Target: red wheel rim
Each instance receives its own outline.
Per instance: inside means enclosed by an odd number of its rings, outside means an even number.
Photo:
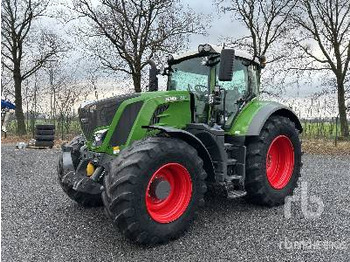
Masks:
[[[146,199],[146,208],[152,219],[160,223],[169,223],[174,221],[180,217],[186,211],[192,195],[192,183],[190,175],[187,169],[179,163],[169,163],[160,167],[152,176],[147,187],[145,201]],[[170,188],[169,192],[165,198],[158,199],[154,185],[158,183],[159,185],[159,181],[165,181]]]
[[[284,135],[280,135],[273,140],[269,148],[267,153],[266,164],[266,171],[268,180],[270,184],[273,188],[278,190],[283,189],[287,185],[291,178],[293,173],[294,167],[294,149],[293,145],[291,141],[288,137]]]

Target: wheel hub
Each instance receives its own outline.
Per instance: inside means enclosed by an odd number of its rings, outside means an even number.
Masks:
[[[150,187],[150,195],[159,200],[163,200],[167,198],[169,195],[171,190],[171,186],[169,182],[163,178],[156,178],[152,183]]]
[[[151,177],[147,186],[145,199],[147,211],[153,220],[160,223],[170,223],[176,220],[182,216],[186,210],[190,202],[192,195],[192,182],[190,174],[184,166],[178,163],[167,163],[159,168]]]

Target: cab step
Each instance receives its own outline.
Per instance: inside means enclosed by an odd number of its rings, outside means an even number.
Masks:
[[[227,198],[231,199],[243,197],[243,196],[247,195],[247,192],[245,191],[239,190],[235,190],[233,191],[229,191],[227,195]]]

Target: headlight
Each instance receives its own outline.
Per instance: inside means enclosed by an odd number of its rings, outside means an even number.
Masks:
[[[94,147],[101,146],[106,135],[108,131],[108,129],[102,129],[104,130],[100,130],[96,132],[95,131],[93,145]]]

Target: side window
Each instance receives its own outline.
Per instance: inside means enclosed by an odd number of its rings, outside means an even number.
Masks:
[[[228,82],[229,81],[219,81],[218,78],[218,74],[217,77],[217,83],[220,87],[224,88],[228,91],[229,90],[234,90],[241,94],[243,94],[247,91],[248,81],[248,76],[247,67],[242,64],[242,60],[241,60],[237,58],[234,63],[234,71],[232,80]]]
[[[228,119],[227,124],[229,125],[238,110],[237,101],[245,95],[248,90],[248,68],[242,64],[242,59],[236,58],[234,62],[234,68],[233,79],[230,81],[218,81],[218,71],[216,78],[216,84],[222,88],[226,89],[226,111]]]

